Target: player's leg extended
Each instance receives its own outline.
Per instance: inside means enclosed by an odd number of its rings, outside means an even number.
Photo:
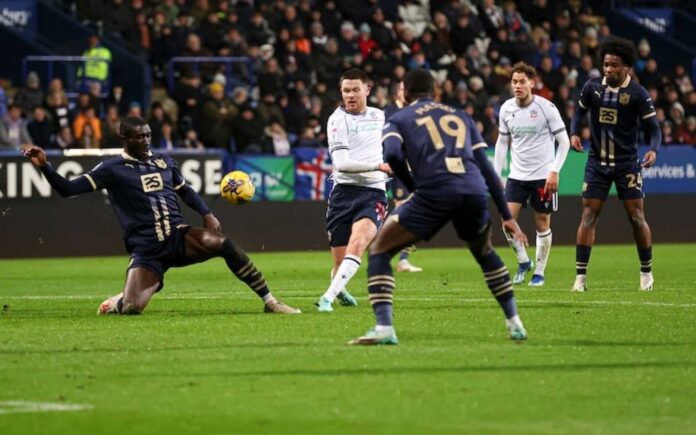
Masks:
[[[192,228],[186,234],[186,256],[193,263],[205,261],[214,257],[222,257],[230,270],[234,273],[237,278],[249,286],[264,302],[266,312],[271,312],[287,314],[298,314],[300,310],[290,307],[275,299],[270,290],[263,275],[256,267],[243,250],[231,240],[216,232],[206,229]]]
[[[364,335],[348,343],[351,344],[364,345],[387,344],[397,344],[398,342],[393,325],[393,293],[395,282],[390,262],[392,257],[404,247],[416,242],[418,238],[401,225],[394,218],[387,220],[374,241],[370,247],[368,262],[368,289],[370,302],[372,306],[376,321],[376,326]]]
[[[634,199],[624,200],[624,207],[626,211],[632,227],[640,262],[640,290],[649,291],[653,289],[654,280],[652,272],[652,240],[651,231],[644,214],[644,201],[641,197],[640,199]]]
[[[489,223],[483,232],[479,234],[477,238],[473,240],[469,240],[469,248],[471,252],[483,271],[487,286],[503,310],[506,320],[506,328],[511,339],[516,340],[523,340],[527,338],[527,333],[518,314],[517,306],[509,273],[507,268],[493,248],[491,241],[491,226]]]
[[[354,298],[345,292],[346,285],[359,269],[362,255],[374,238],[377,233],[377,225],[369,218],[365,217],[356,221],[352,224],[350,237],[347,245],[345,248],[345,254],[333,277],[331,284],[319,301],[319,307],[320,311],[332,311],[328,309],[321,309],[326,307],[328,301],[328,308],[340,293],[343,293],[343,297],[349,300]],[[357,300],[353,303],[347,305],[357,305]]]
[[[530,286],[540,286],[544,285],[544,280],[545,268],[547,264],[552,244],[552,234],[550,226],[551,222],[551,214],[538,212],[534,214],[536,229],[536,263],[533,276],[529,283]]]
[[[595,230],[602,209],[604,204],[604,200],[592,198],[583,198],[583,211],[576,237],[576,279],[571,291],[582,292],[586,291],[586,276],[592,247],[595,240]]]
[[[145,308],[149,301],[160,286],[161,281],[161,277],[146,267],[133,267],[128,270],[126,277],[126,281],[123,292],[103,302],[99,307],[98,314],[140,314]]]
[[[508,233],[503,230],[509,245],[513,250],[516,253],[518,265],[518,270],[513,280],[514,285],[524,282],[526,274],[532,269],[532,263],[529,258],[524,245],[523,245]],[[522,203],[516,202],[508,202],[508,206],[514,218],[517,219],[522,207]]]

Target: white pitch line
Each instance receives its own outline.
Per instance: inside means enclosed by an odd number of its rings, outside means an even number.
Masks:
[[[73,404],[65,403],[45,402],[23,401],[0,401],[0,415],[6,414],[25,413],[48,412],[67,412],[86,411],[94,409],[94,406],[90,404]]]
[[[565,301],[559,300],[518,300],[519,305],[537,304],[590,305],[609,305],[666,307],[689,308],[696,307],[696,303],[680,303],[645,301],[614,301],[596,300],[592,301],[580,300]],[[255,299],[249,291],[228,291],[226,292],[197,294],[187,295],[163,295],[154,297],[160,300],[222,300],[241,296],[246,299]],[[0,296],[0,301],[5,299],[22,300],[98,300],[104,296],[78,295],[20,295],[15,296]],[[402,297],[396,296],[395,301],[420,302],[451,302],[474,303],[484,303],[493,302],[494,298],[467,298],[445,297],[438,298],[432,297],[412,297],[406,296]],[[284,295],[290,296],[294,299],[316,299],[316,296],[292,296],[293,292],[283,292]]]

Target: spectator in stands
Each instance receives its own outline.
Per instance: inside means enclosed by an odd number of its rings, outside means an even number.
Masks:
[[[396,44],[396,37],[393,30],[393,23],[386,21],[382,8],[375,8],[369,24],[372,38],[378,46],[382,47],[387,52],[391,50]]]
[[[269,94],[274,95],[280,94],[283,90],[283,74],[279,67],[278,62],[275,58],[271,58],[266,61],[262,70],[257,79],[260,94],[265,95]]]
[[[280,123],[274,122],[263,129],[264,134],[270,142],[270,148],[275,156],[284,156],[289,155],[291,146],[288,135]]]
[[[240,112],[238,116],[232,121],[232,133],[235,143],[237,152],[242,153],[259,153],[271,150],[264,149],[261,143],[263,128],[253,107],[249,104],[245,104],[239,108]]]
[[[115,105],[117,108],[119,116],[124,117],[127,113],[129,109],[129,102],[125,99],[122,86],[117,84],[112,87],[106,102],[107,105]]]
[[[64,126],[59,129],[57,134],[54,140],[51,145],[51,148],[63,150],[68,149],[74,148],[76,145],[72,133],[72,129],[68,126]]]
[[[102,12],[102,16],[104,31],[112,34],[117,37],[121,38],[130,33],[133,25],[134,18],[131,10],[124,0],[109,0]]]
[[[637,58],[633,68],[635,72],[639,75],[644,71],[647,62],[650,57],[650,52],[651,48],[648,41],[646,39],[642,39],[637,46]]]
[[[201,78],[197,73],[191,72],[184,76],[177,84],[175,88],[173,97],[178,104],[179,110],[179,117],[182,124],[186,125],[190,128],[197,128],[200,103],[203,99],[203,94],[201,86]]]
[[[660,89],[666,84],[666,79],[664,75],[658,70],[658,66],[656,60],[651,58],[647,60],[644,71],[639,75],[640,84],[644,87],[654,87]]]
[[[685,99],[685,112],[686,116],[696,116],[696,90],[694,91],[689,92]]]
[[[268,27],[268,23],[260,12],[254,12],[246,29],[246,39],[250,45],[260,46],[270,42],[273,34]]]
[[[296,147],[306,147],[317,148],[322,146],[321,142],[316,136],[316,134],[313,128],[308,126],[302,128],[302,131],[298,139]]]
[[[187,36],[186,45],[182,53],[182,56],[193,57],[209,57],[214,55],[209,49],[202,45],[200,37],[195,33],[191,33]],[[212,80],[218,68],[218,65],[212,62],[203,62],[198,64],[198,70],[204,81],[208,82]],[[185,64],[184,71],[192,71],[194,66]]]
[[[329,38],[325,47],[324,50],[314,53],[312,59],[317,81],[327,83],[337,83],[342,71],[342,61],[339,56],[338,51],[338,42],[333,38]]]
[[[359,54],[360,52],[357,41],[357,37],[354,25],[349,21],[344,21],[341,26],[340,31],[340,35],[338,41],[338,55],[342,58],[344,66],[353,65],[355,60],[355,56]]]
[[[97,149],[101,148],[100,140],[97,135],[94,129],[90,123],[86,123],[82,131],[81,137],[77,141],[76,145],[80,148],[87,149]]]
[[[21,107],[14,103],[9,105],[7,116],[0,121],[0,149],[13,149],[18,150],[26,146],[32,145],[32,140],[28,132],[26,120],[22,116]]]
[[[684,96],[688,94],[694,90],[694,86],[684,66],[680,64],[675,66],[674,75],[673,73],[672,81],[675,85],[680,95]]]
[[[28,116],[32,113],[33,108],[43,104],[44,100],[44,94],[40,87],[40,82],[38,74],[32,70],[27,76],[26,81],[26,85],[18,90],[14,97],[14,103],[20,107],[23,115]]]
[[[164,122],[168,122],[171,123],[172,121],[171,117],[165,112],[163,107],[160,102],[154,102],[151,106],[149,116],[147,122],[150,126],[152,133],[152,144],[160,144],[161,135],[161,127]]]
[[[281,126],[285,125],[284,117],[277,104],[275,94],[263,94],[257,108],[257,114],[262,125],[269,125],[275,122],[279,123]]]
[[[663,145],[671,145],[676,143],[676,138],[674,134],[672,122],[667,120],[663,122],[661,126],[662,134],[662,141]]]
[[[686,120],[675,132],[676,142],[683,144],[696,145],[696,117],[690,115]]]
[[[142,107],[140,103],[141,102],[134,101],[130,103],[128,113],[127,111],[126,117],[130,116],[142,118]]]
[[[391,83],[392,73],[394,67],[394,63],[390,58],[386,56],[384,50],[379,46],[375,46],[364,63],[363,68],[368,75],[378,84],[385,86],[387,86]]]
[[[27,124],[27,130],[34,144],[35,144],[43,148],[50,147],[51,143],[53,139],[54,131],[53,125],[51,121],[47,116],[45,108],[41,104],[34,107],[32,114],[32,119]]]
[[[73,134],[77,142],[84,144],[82,140],[85,133],[85,126],[89,124],[91,137],[88,139],[87,143],[91,145],[95,142],[100,143],[102,138],[101,122],[95,113],[94,108],[89,107],[78,114],[73,122]]]
[[[201,150],[204,149],[204,145],[198,138],[196,131],[192,129],[187,129],[184,134],[184,138],[182,142],[182,147],[190,149],[197,149]]]
[[[61,128],[66,127],[70,128],[71,124],[70,109],[69,111],[67,95],[63,92],[57,91],[51,91],[48,96],[47,99],[48,114],[53,124],[53,131],[58,132]]]
[[[78,71],[78,77],[82,78],[88,82],[91,81],[105,82],[109,79],[112,56],[111,51],[106,47],[102,45],[100,38],[96,33],[92,33],[88,38],[88,48],[83,52],[83,56],[91,59],[84,61],[84,67],[80,67]]]
[[[166,120],[160,124],[160,128],[158,132],[158,142],[154,143],[155,147],[157,148],[169,150],[180,147],[180,144],[176,136],[171,122]]]
[[[232,134],[232,129],[233,121],[238,114],[238,110],[232,102],[224,94],[224,87],[221,83],[214,82],[208,86],[209,91],[209,95],[203,104],[199,130],[201,134],[201,139],[207,148],[215,148],[228,149],[229,145],[229,140]]]
[[[119,115],[117,106],[113,105],[107,106],[105,117],[102,122],[102,131],[103,139],[102,144],[104,148],[119,148],[121,144],[120,133],[119,135],[121,119]]]

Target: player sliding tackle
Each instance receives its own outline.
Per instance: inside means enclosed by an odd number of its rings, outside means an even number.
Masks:
[[[383,131],[384,156],[395,174],[414,193],[412,198],[395,211],[387,220],[369,249],[368,276],[368,290],[377,325],[363,336],[348,343],[357,345],[398,344],[392,320],[393,314],[392,295],[395,285],[390,259],[403,248],[420,240],[428,240],[451,220],[460,239],[467,242],[470,250],[483,272],[487,285],[503,310],[509,337],[514,340],[525,340],[527,333],[519,316],[508,270],[491,245],[491,217],[488,211],[488,190],[503,218],[503,227],[525,246],[528,241],[507,207],[501,182],[485,152],[486,145],[471,118],[462,111],[432,101],[432,95],[434,86],[433,77],[427,70],[415,69],[407,74],[404,81],[406,99],[410,104],[390,118]],[[413,174],[413,179],[408,173],[409,166]]]
[[[35,146],[27,147],[23,152],[42,172],[53,188],[64,197],[106,189],[113,209],[122,228],[126,248],[131,256],[123,292],[104,301],[98,309],[98,314],[138,314],[142,312],[154,294],[163,287],[164,274],[171,267],[179,267],[205,261],[215,257],[222,257],[230,270],[264,301],[266,312],[292,314],[301,312],[276,300],[270,291],[264,277],[240,247],[222,234],[220,223],[193,189],[187,185],[174,160],[170,156],[150,153],[151,129],[143,119],[131,116],[123,120],[120,127],[123,150],[121,156],[105,160],[89,172],[69,181],[57,173],[48,162],[44,150]],[[203,217],[204,228],[192,228],[184,223],[175,193],[190,207]]]

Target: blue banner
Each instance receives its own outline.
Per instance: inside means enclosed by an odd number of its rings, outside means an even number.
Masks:
[[[673,17],[673,10],[668,8],[627,8],[621,10],[626,17],[646,28],[654,32],[665,35],[672,35]]]
[[[295,157],[295,199],[300,200],[322,200],[326,198],[331,190],[332,184],[329,178],[332,172],[332,167],[329,153],[327,149],[303,148],[297,148],[292,151]]]
[[[32,36],[36,33],[37,27],[37,6],[35,0],[5,0],[0,3],[0,25],[11,28],[28,36]]]
[[[660,193],[678,194],[689,193],[696,193],[696,147],[685,145],[672,146],[662,147],[658,153],[657,161],[654,167],[643,169],[642,173],[643,181],[643,191],[649,194]],[[639,151],[639,156],[642,157],[649,147],[641,147]]]

